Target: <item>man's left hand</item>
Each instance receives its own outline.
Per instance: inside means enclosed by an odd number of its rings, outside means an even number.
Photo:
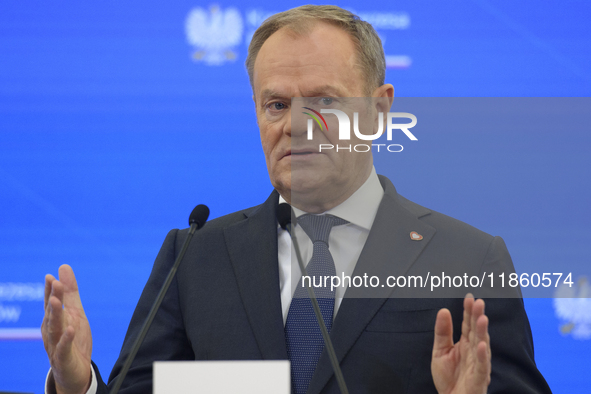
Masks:
[[[469,293],[464,300],[464,309],[461,338],[457,343],[453,344],[453,325],[450,311],[442,308],[438,313],[435,326],[435,334],[431,366],[431,371],[436,388],[439,394],[485,394],[490,383],[491,369],[491,359],[490,338],[488,332],[488,319],[484,312],[485,304],[483,300],[476,300]]]

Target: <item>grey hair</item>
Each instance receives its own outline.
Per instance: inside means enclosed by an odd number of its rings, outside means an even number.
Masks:
[[[314,24],[318,22],[324,22],[332,24],[340,28],[349,34],[357,51],[357,61],[365,81],[365,92],[369,95],[376,88],[383,85],[385,81],[385,58],[381,40],[371,24],[362,20],[356,15],[351,12],[337,6],[327,5],[305,5],[275,14],[265,20],[255,32],[249,45],[246,66],[251,86],[254,92],[253,72],[256,58],[265,41],[274,33],[283,27],[287,27],[296,34],[301,35],[309,33]]]

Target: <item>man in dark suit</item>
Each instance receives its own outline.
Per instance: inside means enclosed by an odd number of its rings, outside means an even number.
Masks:
[[[292,280],[285,234],[278,226],[274,211],[281,200],[292,204],[299,219],[324,214],[342,221],[331,231],[339,236],[323,240],[333,256],[337,274],[411,275],[453,264],[455,270],[469,275],[513,268],[503,241],[458,221],[415,204],[398,195],[390,181],[375,174],[371,153],[318,151],[319,144],[338,143],[338,134],[315,130],[313,139],[307,140],[305,128],[292,120],[291,97],[321,97],[325,105],[338,97],[372,97],[376,105],[368,110],[368,120],[377,122],[376,114],[388,112],[393,96],[393,85],[384,84],[384,57],[379,39],[371,26],[336,6],[306,6],[273,16],[258,29],[251,42],[247,63],[268,171],[275,190],[263,205],[212,220],[196,235],[123,385],[122,393],[151,392],[153,360],[292,359],[292,381],[303,379],[292,354],[298,350],[285,335],[294,329],[293,321]],[[485,316],[484,301],[472,298],[389,298],[392,288],[363,299],[351,288],[333,294],[331,309],[331,336],[348,386],[352,393],[546,393],[550,391],[535,365],[529,325],[520,299],[488,300]],[[49,275],[46,279],[46,314],[42,328],[46,348],[52,368],[47,388],[62,393],[106,392],[107,388],[91,360],[92,341],[72,270],[63,265],[59,281]],[[136,335],[184,240],[186,231],[173,230],[168,234],[134,314],[119,359],[111,375],[111,382],[117,376]],[[327,354],[319,351],[312,374],[294,386],[295,393],[338,393]],[[303,243],[304,255],[314,261],[317,245],[310,240]]]

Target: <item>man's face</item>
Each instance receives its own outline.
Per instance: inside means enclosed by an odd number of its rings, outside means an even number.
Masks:
[[[285,27],[270,36],[260,49],[255,63],[253,79],[255,104],[263,149],[271,182],[287,201],[310,212],[321,212],[340,204],[361,186],[371,171],[372,163],[371,153],[338,153],[334,150],[324,150],[320,154],[318,147],[320,143],[339,144],[335,115],[327,115],[325,120],[334,122],[331,133],[314,128],[314,140],[307,141],[306,121],[296,121],[295,116],[302,112],[301,108],[293,108],[294,118],[292,123],[291,97],[320,97],[329,99],[319,99],[319,106],[330,102],[330,98],[345,97],[365,97],[365,82],[356,60],[354,44],[348,34],[335,26],[320,22],[313,27],[308,35],[297,36]],[[356,144],[353,139],[340,144]]]

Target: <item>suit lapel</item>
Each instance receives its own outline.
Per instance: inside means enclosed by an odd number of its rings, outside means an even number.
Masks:
[[[403,198],[398,195],[390,181],[380,176],[385,193],[366,243],[354,271],[353,276],[376,275],[382,279],[392,275],[403,275],[408,271],[435,233],[435,229],[419,220],[419,217],[429,214],[429,210],[416,206],[408,208],[403,205]],[[394,290],[387,287],[371,289],[372,298],[356,298],[367,297],[367,291],[362,288],[348,288],[344,299],[339,309],[330,335],[340,363],[374,316]],[[307,394],[316,394],[320,392],[333,374],[328,355],[323,351]],[[422,241],[411,241],[410,234],[413,230],[423,236]]]
[[[279,195],[274,191],[266,202],[253,212],[244,220],[229,227],[224,231],[227,246],[244,306],[255,337],[263,359],[287,359],[287,354],[284,334],[279,283],[277,240],[277,225],[275,213]]]

